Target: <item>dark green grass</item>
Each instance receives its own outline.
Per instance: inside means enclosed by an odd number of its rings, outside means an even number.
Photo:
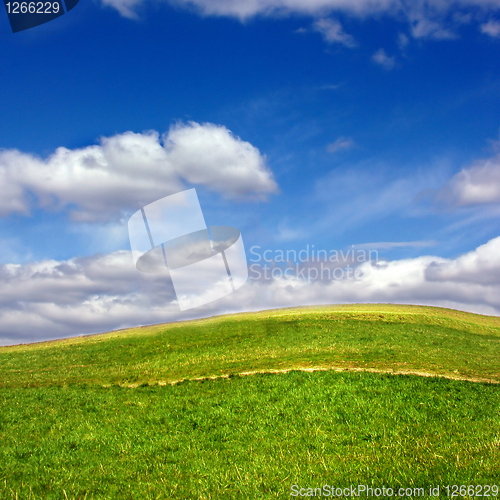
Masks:
[[[78,386],[14,389],[0,388],[0,498],[65,499],[219,499],[290,498],[291,485],[320,487],[325,484],[339,486],[362,483],[375,486],[408,487],[454,484],[498,484],[500,459],[500,393],[496,385],[418,377],[346,372],[293,372],[279,375],[260,375],[179,384],[174,386],[130,388]]]
[[[500,381],[500,319],[429,307],[379,305],[357,305],[278,310],[227,316],[167,325],[160,325],[95,336],[0,349],[0,386],[12,387],[75,383],[106,384],[134,384],[168,382],[189,378],[225,375],[257,370],[274,370],[309,367],[369,368],[386,371],[423,372],[459,378]]]

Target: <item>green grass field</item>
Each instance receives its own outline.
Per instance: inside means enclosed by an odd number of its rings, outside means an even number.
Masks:
[[[500,485],[500,319],[449,310],[415,306],[361,305],[288,309],[233,315],[180,323],[160,325],[53,342],[0,348],[0,499],[216,499],[291,498],[291,486],[307,487],[369,485],[376,487],[422,487],[456,485]]]

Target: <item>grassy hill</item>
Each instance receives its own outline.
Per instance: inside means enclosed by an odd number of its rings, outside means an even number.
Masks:
[[[438,308],[383,305],[356,305],[285,309],[217,317],[201,320],[152,326],[52,342],[0,348],[0,498],[150,499],[290,498],[292,486],[309,487],[362,485],[417,488],[452,485],[499,485],[500,478],[500,319]]]

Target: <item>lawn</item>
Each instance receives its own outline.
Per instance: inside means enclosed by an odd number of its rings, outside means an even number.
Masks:
[[[355,368],[394,372],[416,372],[436,374],[456,378],[499,382],[500,378],[500,318],[476,315],[451,310],[416,306],[359,305],[287,309],[223,316],[194,321],[158,325],[60,341],[0,348],[0,387],[18,387],[81,383],[104,385],[133,385],[167,383],[188,379],[235,374],[251,371],[264,371],[305,368]]]
[[[500,386],[496,383],[500,378],[500,319],[435,308],[375,305],[274,310],[150,327],[47,343],[0,348],[0,499],[216,499],[291,498],[292,488],[348,487],[360,484],[390,488],[428,488],[449,485],[500,485]],[[238,375],[249,372],[271,372],[282,370],[287,372]],[[420,373],[428,376],[403,375],[396,372]]]

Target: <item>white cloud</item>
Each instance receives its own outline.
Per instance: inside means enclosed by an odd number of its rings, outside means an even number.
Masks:
[[[395,65],[395,57],[391,56],[388,56],[384,49],[381,48],[375,52],[372,57],[372,61],[380,65],[387,70],[393,69]]]
[[[399,33],[398,36],[397,43],[398,41],[398,46],[401,51],[405,50],[405,49],[408,45],[410,41],[407,35],[403,33]]]
[[[34,196],[39,207],[49,209],[71,208],[72,219],[83,221],[110,220],[119,216],[122,211],[133,210],[157,199],[184,189],[184,182],[202,185],[229,198],[248,198],[261,199],[278,189],[271,172],[266,166],[265,159],[257,148],[235,136],[222,125],[192,123],[175,125],[163,138],[163,145],[157,132],[137,133],[129,132],[111,137],[101,138],[99,144],[79,149],[71,150],[61,147],[45,159],[15,150],[0,150],[0,215],[6,216],[14,212],[29,214]]]
[[[242,20],[257,15],[282,15],[296,13],[317,16],[323,16],[328,12],[340,11],[359,16],[373,15],[381,13],[387,13],[395,16],[405,12],[413,12],[417,11],[434,13],[443,12],[462,7],[475,7],[497,9],[499,8],[497,0],[349,0],[171,0],[173,4],[195,8],[204,15],[212,15],[236,17]]]
[[[251,280],[235,293],[204,307],[180,313],[167,271],[161,275],[141,273],[135,270],[130,252],[121,251],[106,255],[57,261],[52,260],[21,265],[0,265],[0,344],[9,344],[103,331],[143,324],[150,324],[238,311],[290,306],[335,303],[387,302],[434,305],[487,314],[500,314],[500,236],[456,259],[446,259],[430,256],[387,262],[364,262],[359,267],[362,273],[359,280],[350,279],[310,281],[296,277],[265,280]],[[256,278],[252,270],[249,276]]]
[[[495,38],[500,38],[500,22],[492,19],[491,19],[486,23],[482,24],[480,27],[481,32]]]
[[[368,262],[361,264],[362,277],[358,280],[344,278],[340,280],[324,281],[313,281],[308,284],[307,280],[294,278],[255,282],[240,290],[241,300],[257,308],[336,303],[401,303],[431,305],[455,308],[472,312],[500,315],[500,236],[471,252],[453,260],[430,256],[387,262]],[[259,301],[260,295],[266,298]]]
[[[164,141],[169,160],[179,176],[192,183],[206,185],[215,191],[231,197],[253,197],[262,198],[269,193],[276,191],[277,187],[270,172],[265,165],[265,160],[256,147],[232,135],[225,127],[209,124],[202,125],[192,122],[188,125],[182,125],[174,127],[164,137]]]
[[[168,276],[162,275],[154,276],[139,272],[135,269],[130,252],[120,251],[112,254],[58,261],[51,260],[20,265],[9,264],[0,266],[0,316],[3,326],[0,336],[3,344],[14,341],[32,340],[58,337],[122,327],[132,324],[160,321],[168,316],[171,311],[178,312],[177,306],[171,303],[175,296],[169,285]]]
[[[335,43],[339,43],[349,48],[354,48],[356,45],[354,38],[350,35],[344,32],[342,25],[337,19],[319,19],[314,23],[313,28],[321,34],[325,42],[332,44]]]
[[[433,240],[423,240],[421,241],[399,242],[377,242],[353,245],[353,248],[370,250],[371,249],[386,249],[388,250],[396,248],[423,248],[437,245],[437,242]]]
[[[328,153],[334,153],[340,151],[352,149],[355,145],[355,143],[353,139],[348,137],[339,137],[332,143],[328,145],[326,149]]]
[[[451,179],[436,195],[436,199],[449,205],[456,207],[489,204],[496,204],[500,203],[500,154],[491,158],[477,161],[470,168],[465,168]]]
[[[426,279],[433,281],[444,281],[453,282],[461,284],[473,284],[496,287],[500,287],[500,238],[496,238],[479,247],[474,251],[470,252],[459,257],[457,259],[434,264],[428,267],[426,271]]]
[[[141,0],[102,0],[103,5],[106,5],[116,9],[122,16],[131,19],[138,19],[139,17],[136,11],[140,4],[144,2]]]
[[[371,16],[380,19],[381,15],[387,15],[400,20],[405,20],[413,37],[418,38],[450,39],[456,37],[455,30],[470,19],[469,13],[463,10],[474,8],[486,13],[492,13],[500,10],[499,0],[163,0],[173,5],[194,10],[205,16],[224,16],[236,18],[243,21],[256,16],[283,16],[295,14],[311,16],[322,20],[325,33],[329,33],[330,42],[339,42],[350,47],[354,40],[343,32],[337,21],[325,20],[328,16],[340,13],[358,17],[363,19]],[[104,4],[115,8],[125,17],[135,17],[136,10],[145,0],[102,0]],[[331,27],[327,26],[328,21],[332,23]]]
[[[428,13],[424,13],[419,11],[416,11],[409,16],[409,18],[412,36],[417,39],[426,39],[447,40],[457,38],[457,36],[452,29],[445,27],[443,23],[443,20],[438,17],[428,17]],[[462,23],[456,21],[454,24],[459,25]]]

